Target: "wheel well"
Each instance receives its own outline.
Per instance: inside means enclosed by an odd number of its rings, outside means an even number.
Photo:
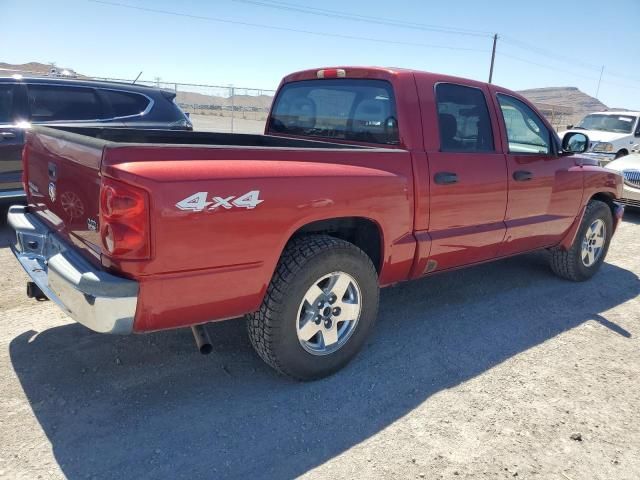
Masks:
[[[382,262],[382,235],[378,225],[370,219],[359,217],[342,217],[317,221],[306,225],[297,230],[292,236],[290,240],[303,235],[323,233],[349,242],[357,246],[368,255],[379,274],[381,270]]]
[[[615,213],[615,208],[614,199],[613,195],[604,192],[600,192],[592,196],[590,200],[598,200],[603,202],[607,204],[609,207],[613,216]]]
[[[625,156],[629,154],[629,152],[627,149],[623,148],[619,150],[618,150],[616,154],[616,158],[617,157]]]

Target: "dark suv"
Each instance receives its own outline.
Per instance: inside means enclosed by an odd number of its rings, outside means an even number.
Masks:
[[[174,102],[175,92],[124,83],[38,77],[15,77],[0,77],[0,202],[24,196],[21,180],[21,155],[25,131],[32,124],[70,125],[165,129],[192,130],[192,123]]]

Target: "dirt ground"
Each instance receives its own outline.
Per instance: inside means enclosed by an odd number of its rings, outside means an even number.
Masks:
[[[242,321],[223,322],[209,327],[216,351],[208,357],[197,354],[189,330],[125,337],[98,335],[69,320],[50,302],[29,301],[24,294],[26,277],[10,254],[7,228],[0,232],[0,477],[9,479],[236,478],[367,478],[611,480],[640,479],[640,294],[638,245],[640,214],[628,214],[613,242],[606,264],[593,280],[578,285],[555,278],[547,268],[545,254],[533,254],[437,276],[382,291],[380,319],[366,348],[351,365],[331,378],[308,384],[292,382],[273,373],[251,350]]]

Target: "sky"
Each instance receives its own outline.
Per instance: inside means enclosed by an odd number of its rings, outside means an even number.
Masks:
[[[0,0],[1,21],[0,36],[0,63],[52,62],[90,76],[133,79],[142,71],[142,79],[161,77],[161,81],[275,89],[283,76],[297,70],[336,65],[375,65],[413,68],[487,81],[494,33],[498,36],[493,82],[513,90],[557,86],[575,86],[595,97],[602,66],[604,71],[597,97],[608,106],[640,110],[640,0],[583,0],[579,1],[519,0],[478,1],[474,0],[430,1],[390,0],[217,0],[207,1],[181,0]]]

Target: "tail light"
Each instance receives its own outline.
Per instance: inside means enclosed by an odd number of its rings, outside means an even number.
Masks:
[[[100,232],[103,251],[107,256],[134,260],[146,259],[150,257],[149,208],[148,193],[142,189],[107,178],[103,178],[100,193]]]

